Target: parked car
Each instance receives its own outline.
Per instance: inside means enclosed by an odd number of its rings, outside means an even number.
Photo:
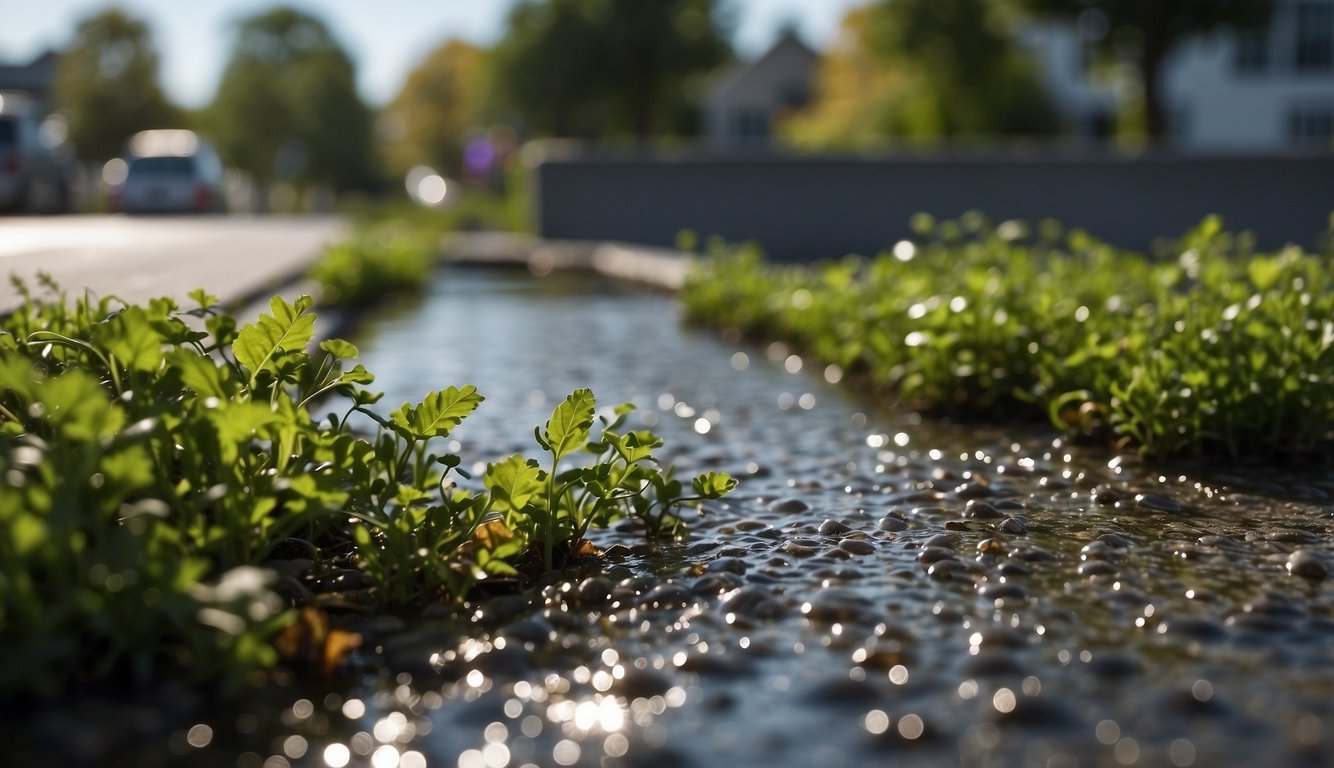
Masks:
[[[128,213],[196,213],[219,212],[225,210],[223,179],[223,167],[215,150],[206,140],[190,130],[163,130],[142,131],[129,139],[124,157],[110,161],[104,169],[104,176],[109,188],[109,200],[112,210]]]
[[[14,210],[45,213],[63,212],[69,209],[71,200],[71,164],[58,147],[50,144],[44,136],[39,123],[25,101],[16,95],[0,94],[0,210]]]

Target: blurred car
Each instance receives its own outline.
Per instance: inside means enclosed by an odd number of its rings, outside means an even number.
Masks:
[[[24,100],[16,95],[0,94],[0,210],[15,210],[46,213],[61,212],[69,209],[71,199],[70,164],[44,135],[40,125]]]
[[[191,131],[162,129],[139,132],[128,141],[126,156],[108,162],[102,173],[109,189],[109,202],[112,210],[128,213],[197,213],[220,212],[225,210],[223,167],[215,150],[206,140]]]

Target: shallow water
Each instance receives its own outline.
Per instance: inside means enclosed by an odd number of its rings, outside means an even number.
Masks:
[[[454,451],[479,464],[518,451],[533,453],[532,430],[570,390],[589,385],[603,404],[636,403],[633,421],[660,432],[667,445],[658,455],[685,475],[708,469],[732,472],[742,483],[729,498],[688,516],[689,536],[677,545],[654,550],[630,524],[596,534],[599,546],[626,545],[601,574],[572,577],[535,594],[478,601],[469,622],[426,616],[367,620],[361,681],[314,692],[295,685],[281,703],[198,718],[173,729],[165,755],[202,765],[280,766],[284,764],[483,767],[570,765],[752,766],[963,765],[1113,766],[1330,765],[1334,736],[1334,583],[1334,479],[1328,471],[1143,468],[1134,457],[1067,447],[1042,428],[959,426],[879,407],[837,387],[778,345],[759,349],[681,327],[673,300],[582,275],[558,275],[539,281],[519,272],[450,268],[421,303],[371,320],[358,343],[388,407],[444,386],[475,384],[488,400],[456,431]]]

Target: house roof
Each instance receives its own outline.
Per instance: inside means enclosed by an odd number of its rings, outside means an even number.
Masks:
[[[745,83],[753,77],[756,72],[770,66],[771,62],[781,56],[794,54],[808,58],[813,68],[819,58],[819,54],[809,47],[790,29],[784,33],[767,52],[752,62],[739,64],[727,71],[713,86],[709,91],[708,100],[713,101],[725,99],[729,93],[736,89],[745,87]]]

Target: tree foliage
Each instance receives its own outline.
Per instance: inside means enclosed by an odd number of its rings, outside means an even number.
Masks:
[[[1168,129],[1160,82],[1163,63],[1176,47],[1190,38],[1221,28],[1246,28],[1266,23],[1273,12],[1274,0],[1009,0],[1014,6],[1033,15],[1077,20],[1082,32],[1108,54],[1129,58],[1135,62],[1143,95],[1145,128],[1151,140],[1163,137]]]
[[[167,99],[159,83],[158,58],[149,28],[145,22],[117,8],[108,8],[78,22],[74,42],[60,57],[56,78],[54,104],[68,121],[69,136],[81,157],[101,161],[120,154],[126,139],[139,130],[180,126],[182,115]]]
[[[293,8],[277,7],[240,21],[228,63],[208,115],[220,150],[228,162],[251,173],[261,186],[284,180],[300,184],[324,184],[342,190],[366,184],[372,177],[372,114],[356,92],[354,63],[321,20]]]
[[[1056,121],[1030,61],[1015,47],[994,8],[981,0],[886,0],[851,11],[844,21],[842,38],[822,63],[815,104],[786,128],[787,135],[799,143],[817,146],[857,146],[877,143],[893,137],[923,140],[1048,134],[1056,129]]]
[[[398,94],[385,110],[384,120],[387,127],[386,160],[393,171],[401,174],[416,165],[427,165],[453,176],[459,176],[464,145],[469,133],[482,127],[485,97],[483,76],[485,56],[480,49],[466,42],[451,40],[437,48],[409,74]]]
[[[583,137],[631,135],[644,139],[655,134],[688,132],[694,98],[705,75],[729,59],[730,51],[715,0],[553,0],[543,3],[528,1],[515,6],[509,18],[506,35],[493,53],[499,106],[515,115],[529,134]]]

